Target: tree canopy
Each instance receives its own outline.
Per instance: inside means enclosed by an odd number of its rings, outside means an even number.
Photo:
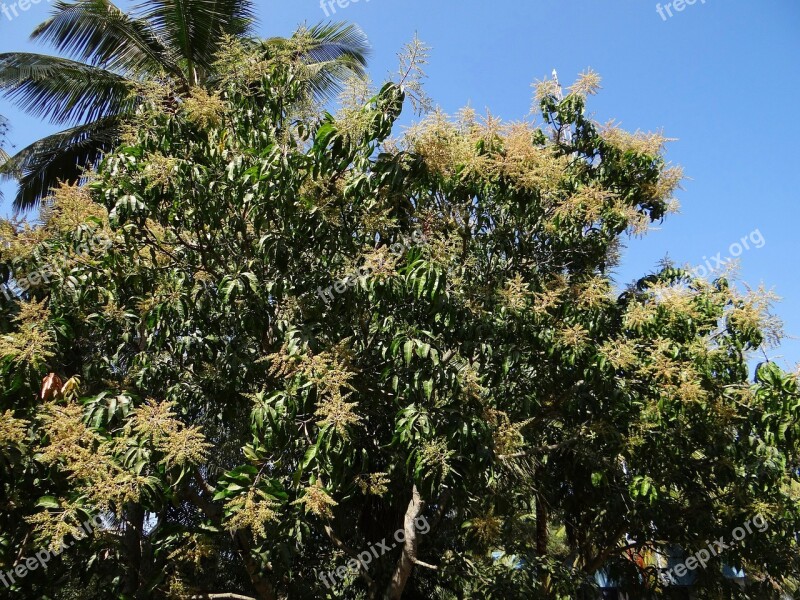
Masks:
[[[37,27],[30,38],[52,45],[64,57],[22,52],[0,54],[0,91],[27,112],[68,128],[32,143],[0,166],[0,174],[19,182],[14,208],[25,210],[35,207],[60,182],[77,183],[111,150],[119,144],[120,129],[141,101],[142,87],[151,82],[169,81],[172,96],[161,100],[170,104],[187,95],[192,88],[211,86],[218,75],[214,70],[217,53],[234,39],[255,49],[268,47],[294,53],[315,70],[308,83],[322,97],[336,90],[343,77],[363,74],[368,47],[365,36],[356,26],[332,23],[300,28],[291,39],[275,38],[259,40],[254,37],[255,8],[251,0],[145,0],[129,14],[109,0],[56,1],[52,16]]]
[[[769,524],[712,558],[697,574],[697,589],[706,597],[777,598],[794,587],[798,571],[800,400],[796,377],[764,362],[754,383],[747,364],[755,351],[778,334],[766,291],[745,291],[725,278],[707,282],[669,264],[618,293],[612,277],[622,242],[669,214],[682,174],[663,158],[664,137],[595,124],[586,114],[586,101],[599,87],[596,74],[585,73],[564,97],[551,81],[537,87],[538,121],[507,123],[465,109],[453,118],[434,110],[401,135],[391,136],[414,79],[390,82],[371,94],[354,88],[335,115],[311,103],[307,86],[315,71],[278,49],[256,54],[233,42],[213,66],[220,76],[212,88],[193,87],[182,102],[164,105],[171,83],[154,84],[114,150],[86,186],[63,185],[41,209],[41,226],[4,222],[0,260],[9,287],[0,315],[0,568],[7,570],[95,515],[105,524],[51,561],[46,577],[21,577],[8,593],[24,598],[349,598],[354,599],[575,598],[590,590],[599,569],[634,594],[664,593],[665,581],[646,556],[676,546],[692,552],[761,514]],[[749,582],[743,592],[723,576],[723,565],[745,568]]]

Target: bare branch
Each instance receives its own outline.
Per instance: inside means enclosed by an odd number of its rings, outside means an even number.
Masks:
[[[433,570],[438,570],[438,567],[427,563],[420,560],[416,558],[412,558],[411,560],[415,565]]]

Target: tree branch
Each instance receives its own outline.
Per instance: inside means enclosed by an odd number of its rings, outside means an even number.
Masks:
[[[415,565],[433,570],[438,570],[438,567],[422,561],[416,558],[412,558],[411,560]]]
[[[368,573],[364,564],[359,558],[357,553],[348,546],[341,540],[330,526],[327,523],[324,528],[326,533],[334,545],[359,563],[359,570],[361,575],[365,580],[370,588],[374,588],[375,582]]]
[[[587,563],[583,569],[586,574],[593,574],[598,569],[603,566],[608,559],[618,551],[620,550],[620,546],[615,541],[614,545],[607,547],[598,554],[594,559],[587,561]],[[622,525],[610,539],[618,541],[624,534],[627,528],[626,525]]]
[[[233,593],[206,593],[204,594],[199,594],[190,596],[190,600],[257,600],[256,598]]]
[[[264,569],[254,558],[252,554],[252,547],[248,538],[244,531],[238,530],[233,536],[234,540],[238,543],[239,547],[238,553],[242,559],[253,586],[258,595],[258,600],[276,600],[277,596],[270,582],[261,575]]]

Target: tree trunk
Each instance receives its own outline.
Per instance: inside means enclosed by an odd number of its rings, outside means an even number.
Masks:
[[[140,505],[133,503],[128,503],[125,508],[125,530],[123,536],[123,543],[126,560],[126,569],[123,589],[125,597],[136,598],[138,593],[140,585],[141,553],[141,544],[144,521],[144,510]]]
[[[425,504],[422,500],[415,484],[412,490],[412,497],[404,517],[404,529],[405,539],[402,554],[396,566],[390,583],[384,596],[384,600],[400,600],[417,558],[417,535],[415,521],[423,511]]]
[[[245,567],[257,596],[258,600],[276,600],[277,596],[271,584],[261,576],[259,563],[253,557],[251,551],[251,546],[248,537],[243,531],[239,530],[235,535],[235,539],[239,548],[238,552],[244,563]]]
[[[537,556],[542,557],[546,556],[549,541],[548,526],[548,511],[541,494],[537,492],[536,497],[536,550]]]

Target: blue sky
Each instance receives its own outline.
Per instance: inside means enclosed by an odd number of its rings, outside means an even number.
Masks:
[[[740,256],[741,279],[755,287],[762,282],[784,298],[775,311],[784,319],[789,339],[770,355],[788,369],[800,362],[800,285],[795,262],[800,254],[800,234],[794,229],[800,220],[795,143],[800,139],[800,121],[793,113],[800,91],[800,3],[795,0],[699,0],[677,12],[672,3],[662,19],[651,0],[404,0],[364,0],[324,12],[318,0],[256,1],[263,36],[288,35],[302,22],[314,23],[330,19],[357,22],[368,35],[372,45],[371,74],[378,82],[397,69],[396,52],[416,34],[432,48],[427,91],[445,111],[452,112],[467,104],[510,120],[524,117],[531,108],[531,83],[557,69],[563,82],[571,82],[575,75],[590,66],[603,76],[603,90],[588,106],[600,122],[614,118],[629,130],[663,130],[666,136],[679,139],[670,146],[668,159],[684,167],[688,178],[679,197],[683,208],[643,239],[630,241],[617,277],[623,284],[653,270],[666,255],[679,264],[699,265],[717,255],[729,258],[731,246],[747,236],[756,241]],[[49,12],[48,0],[42,0],[10,21],[0,12],[0,52],[35,49],[27,41],[28,34]],[[12,120],[11,140],[20,147],[53,130],[45,123],[25,117],[0,100],[0,112]],[[7,213],[12,190],[7,188],[2,213]]]

